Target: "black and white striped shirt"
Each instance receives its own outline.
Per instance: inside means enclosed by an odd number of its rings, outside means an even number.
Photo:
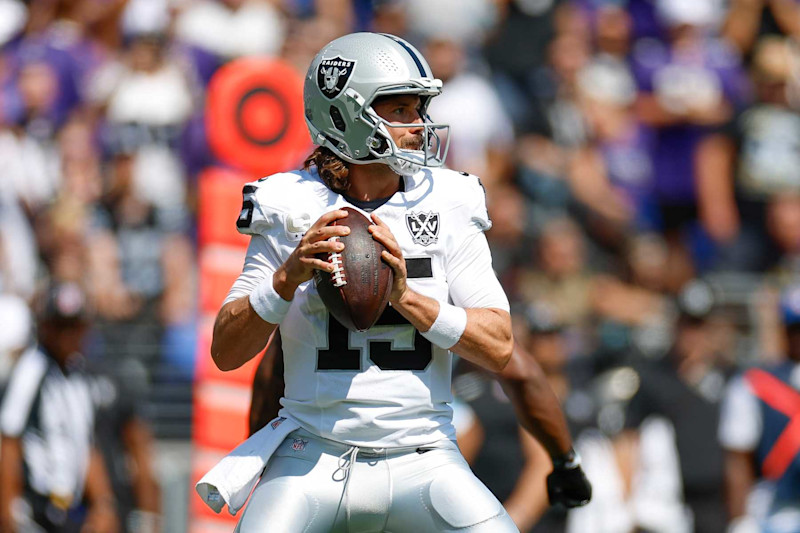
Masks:
[[[91,395],[90,380],[81,368],[62,368],[38,348],[30,348],[21,356],[14,369],[0,409],[0,431],[3,435],[21,439],[25,471],[25,487],[42,496],[58,498],[62,501],[79,503],[83,494],[92,443],[94,426],[94,406]]]

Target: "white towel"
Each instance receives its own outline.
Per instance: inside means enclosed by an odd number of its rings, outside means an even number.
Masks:
[[[195,488],[203,501],[218,514],[226,503],[231,515],[235,515],[244,505],[261,476],[272,454],[284,440],[288,434],[300,427],[296,422],[279,416],[234,449],[198,481]]]

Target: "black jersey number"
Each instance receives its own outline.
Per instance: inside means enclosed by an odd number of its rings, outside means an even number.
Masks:
[[[236,223],[238,229],[244,229],[249,228],[253,217],[255,206],[251,196],[255,194],[257,190],[256,186],[247,184],[243,188],[243,205]]]
[[[391,340],[368,340],[369,358],[382,370],[407,370],[418,371],[425,370],[432,360],[432,344],[415,329],[413,345],[410,349],[393,349]],[[328,348],[317,350],[318,358],[317,371],[361,371],[361,349],[350,347],[349,336],[350,331],[329,314],[328,329]],[[413,327],[400,313],[388,306],[374,326],[402,326]]]
[[[250,200],[244,200],[242,209],[236,223],[237,228],[244,229],[248,228],[252,222],[254,207],[254,203]]]

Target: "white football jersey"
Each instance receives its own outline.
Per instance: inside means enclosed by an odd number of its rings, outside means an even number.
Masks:
[[[312,281],[301,284],[280,327],[285,361],[285,391],[280,414],[298,422],[304,429],[323,437],[354,445],[379,448],[424,445],[442,439],[454,439],[450,390],[451,352],[432,344],[396,311],[389,307],[374,327],[365,332],[350,331],[331,318]],[[488,245],[482,232],[491,227],[486,208],[484,191],[477,177],[442,169],[424,169],[413,176],[404,178],[404,188],[374,210],[391,230],[402,249],[409,270],[408,286],[421,294],[463,307],[490,307],[508,310],[508,301],[492,269]],[[355,207],[345,197],[328,189],[315,172],[297,171],[273,175],[245,185],[242,211],[236,225],[240,232],[252,235],[243,273],[234,284],[226,303],[249,293],[261,279],[273,272],[289,257],[310,225],[326,212],[346,206]]]

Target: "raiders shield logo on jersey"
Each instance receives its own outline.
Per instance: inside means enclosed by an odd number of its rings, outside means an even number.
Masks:
[[[436,243],[438,239],[439,227],[439,214],[431,212],[421,213],[410,212],[406,214],[406,223],[412,237],[414,243],[426,246]]]
[[[318,85],[323,95],[330,99],[336,98],[345,88],[354,70],[355,61],[349,60],[337,56],[330,59],[323,59],[318,67],[317,78]]]

